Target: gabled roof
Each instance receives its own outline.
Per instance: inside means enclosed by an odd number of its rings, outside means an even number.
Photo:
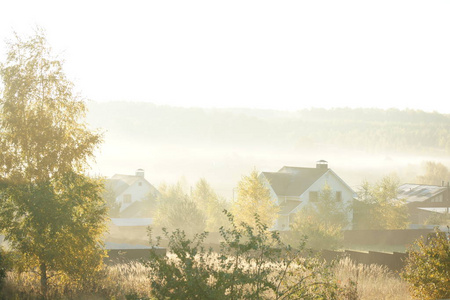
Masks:
[[[315,182],[326,173],[330,169],[326,168],[309,168],[293,167],[285,166],[277,172],[261,172],[269,182],[271,186],[275,193],[279,196],[292,196],[297,197],[301,195]]]
[[[115,174],[115,175],[110,178],[112,179],[107,179],[108,184],[109,184],[113,191],[117,196],[122,194],[127,189],[135,183],[139,181],[144,182],[149,185],[156,190],[144,177],[140,176],[133,175],[129,175]]]
[[[407,203],[418,202],[422,202],[434,197],[446,191],[447,187],[431,185],[413,184],[404,184],[399,187],[398,192],[398,198],[405,199]]]
[[[442,214],[449,213],[449,208],[447,207],[426,207],[428,208],[423,207],[419,207],[418,209],[426,211],[435,212],[433,213],[438,213]]]

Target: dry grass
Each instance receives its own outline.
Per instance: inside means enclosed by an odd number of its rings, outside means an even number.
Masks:
[[[407,284],[399,275],[394,273],[384,266],[376,265],[370,265],[356,264],[348,258],[344,258],[337,263],[334,269],[334,272],[338,280],[342,282],[347,282],[349,279],[357,283],[358,296],[363,300],[367,299],[388,300],[394,299],[401,300],[412,299],[409,295]]]
[[[110,296],[114,296],[118,299],[126,295],[135,294],[141,297],[150,297],[150,282],[149,275],[150,269],[141,263],[139,262],[132,262],[128,263],[118,264],[105,267],[106,275],[101,282],[101,286],[102,290],[106,291]]]
[[[137,262],[126,263],[109,266],[105,266],[104,270],[93,278],[88,278],[88,285],[60,280],[56,277],[49,282],[49,299],[111,299],[118,300],[125,299],[125,296],[133,294],[140,297],[150,297],[150,280],[148,275],[150,270],[141,263]],[[40,294],[40,282],[36,273],[32,272],[24,272],[20,273],[13,271],[8,271],[5,280],[1,299],[38,299]]]
[[[51,286],[50,293],[54,299],[117,299],[115,300],[125,299],[126,295],[134,294],[140,297],[150,297],[150,269],[139,262],[132,262],[106,266],[102,274],[96,278],[94,285],[87,290],[80,289],[80,287],[71,283],[67,283]],[[396,274],[389,270],[385,267],[377,265],[369,265],[355,264],[350,259],[346,258],[339,261],[332,270],[334,274],[341,284],[343,286],[351,280],[357,283],[357,290],[359,299],[412,299],[409,295],[406,283]],[[8,272],[4,287],[3,294],[5,299],[36,299],[39,294],[39,280],[35,273],[30,272],[26,272],[19,274],[16,272]],[[282,266],[272,265],[273,270]],[[213,261],[209,261],[208,264],[217,264]]]

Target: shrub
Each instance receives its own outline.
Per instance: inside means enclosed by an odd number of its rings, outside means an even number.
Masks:
[[[303,243],[299,249],[295,250],[281,242],[278,232],[270,232],[256,215],[255,228],[243,222],[237,226],[231,214],[227,214],[231,224],[229,229],[221,228],[222,241],[220,254],[204,249],[202,245],[208,233],[198,234],[189,240],[183,231],[177,230],[171,233],[164,229],[164,234],[169,242],[168,246],[172,256],[159,257],[156,253],[152,253],[151,260],[147,263],[151,270],[151,291],[154,297],[161,299],[287,299],[295,298],[308,299],[336,299],[339,289],[329,267],[318,260],[301,254]]]
[[[415,242],[415,247],[410,250],[402,276],[409,284],[410,291],[413,296],[422,299],[437,299],[450,298],[450,247],[449,234],[436,229],[435,233],[429,236],[427,240],[420,239]]]

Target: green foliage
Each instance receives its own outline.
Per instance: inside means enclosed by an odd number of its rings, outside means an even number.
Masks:
[[[147,196],[142,199],[143,204],[142,211],[142,213],[141,211],[143,217],[154,217],[158,207],[158,194],[154,192],[150,192]]]
[[[1,292],[3,288],[4,282],[6,275],[7,263],[5,257],[5,253],[3,249],[3,248],[0,247],[0,292]]]
[[[433,225],[450,226],[450,213],[440,213],[434,212],[425,220],[424,224],[427,225]]]
[[[355,201],[354,206],[354,229],[403,229],[407,227],[408,223],[408,210],[405,204],[405,199],[398,199],[398,194],[399,180],[397,176],[392,175],[390,176],[386,176],[376,183],[372,185],[366,181],[363,182],[358,192],[359,201]]]
[[[446,183],[450,181],[450,173],[447,167],[445,166],[441,163],[429,161],[425,161],[424,164],[425,174],[417,177],[417,182],[421,184],[438,185],[438,186],[442,185],[442,180]]]
[[[446,233],[436,229],[436,232],[425,241],[422,239],[417,240],[414,246],[410,250],[402,276],[408,283],[410,287],[411,294],[418,299],[446,299],[450,298],[450,232]]]
[[[157,198],[158,206],[155,217],[155,225],[159,227],[171,230],[182,228],[186,229],[186,233],[190,236],[192,236],[196,233],[203,232],[206,226],[206,217],[194,201],[192,201],[180,182],[172,186],[161,186],[159,190],[162,194]]]
[[[259,217],[261,222],[269,227],[273,226],[278,216],[279,208],[271,198],[270,192],[269,190],[260,179],[257,171],[253,170],[248,176],[243,176],[237,187],[237,199],[232,204],[231,210],[236,220],[237,224],[244,223],[254,226],[256,225],[254,216],[256,213]]]
[[[294,221],[291,225],[291,230],[286,235],[286,240],[290,242],[298,241],[303,236],[307,236],[307,247],[314,249],[325,249],[332,250],[341,248],[343,243],[343,236],[342,229],[339,225],[335,225],[326,223],[320,223],[314,215],[308,215],[308,209],[305,209],[296,214]],[[315,210],[310,212],[314,214]]]
[[[173,257],[160,257],[156,253],[152,253],[148,266],[153,270],[151,274],[151,289],[154,296],[159,299],[307,299],[336,299],[339,289],[327,266],[315,259],[302,257],[300,252],[282,243],[277,232],[269,232],[267,226],[256,217],[252,225],[242,223],[238,227],[231,214],[227,214],[232,226],[228,229],[221,228],[221,235],[223,239],[219,255],[205,249],[201,246],[208,233],[197,234],[193,239],[188,239],[183,231],[177,230],[171,233],[164,231],[165,236],[169,241],[169,249]]]
[[[84,174],[88,162],[101,140],[101,136],[89,130],[83,120],[86,110],[84,102],[74,94],[72,84],[63,74],[61,61],[52,56],[51,51],[42,32],[37,32],[35,36],[23,40],[17,36],[14,42],[10,42],[6,63],[1,65],[0,72],[4,87],[0,99],[0,196],[2,200],[0,204],[0,225],[8,242],[25,257],[29,267],[33,268],[40,273],[42,294],[46,295],[49,278],[57,272],[62,272],[68,279],[81,281],[101,267],[104,251],[101,247],[101,237],[105,229],[106,208],[101,196],[102,184],[99,180],[90,178]]]
[[[290,230],[287,234],[288,239],[291,243],[297,240],[303,236],[308,236],[307,246],[314,249],[336,249],[342,246],[343,240],[343,236],[342,229],[348,225],[349,221],[349,211],[342,201],[338,201],[330,186],[326,183],[319,193],[318,201],[314,203],[310,202],[295,215],[291,223]]]
[[[196,186],[191,195],[192,200],[196,203],[198,208],[202,211],[206,218],[206,231],[211,232],[218,232],[220,227],[225,226],[228,221],[225,215],[222,213],[224,209],[226,209],[227,204],[225,200],[220,198],[214,191],[205,179],[201,178],[197,183]]]
[[[105,180],[103,194],[102,196],[106,203],[108,210],[109,217],[114,218],[118,218],[120,214],[120,210],[121,206],[116,200],[117,196],[115,192],[111,183],[111,182]]]
[[[130,138],[130,132],[133,132],[133,138],[137,140],[151,140],[158,143],[173,143],[190,145],[203,143],[218,145],[224,144],[240,146],[255,145],[269,147],[275,145],[300,149],[313,149],[319,145],[334,145],[349,149],[357,149],[371,152],[384,151],[433,154],[434,153],[450,152],[450,115],[413,110],[349,108],[319,109],[306,109],[291,113],[269,110],[243,109],[215,109],[187,108],[160,106],[148,103],[114,102],[116,103],[92,103],[92,120],[104,125],[122,141]]]

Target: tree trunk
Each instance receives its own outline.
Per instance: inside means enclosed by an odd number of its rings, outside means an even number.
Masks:
[[[47,295],[48,284],[47,281],[48,277],[47,276],[47,267],[45,263],[43,262],[41,262],[40,267],[40,272],[41,280],[40,278],[41,287],[41,291],[44,299],[46,299]]]

